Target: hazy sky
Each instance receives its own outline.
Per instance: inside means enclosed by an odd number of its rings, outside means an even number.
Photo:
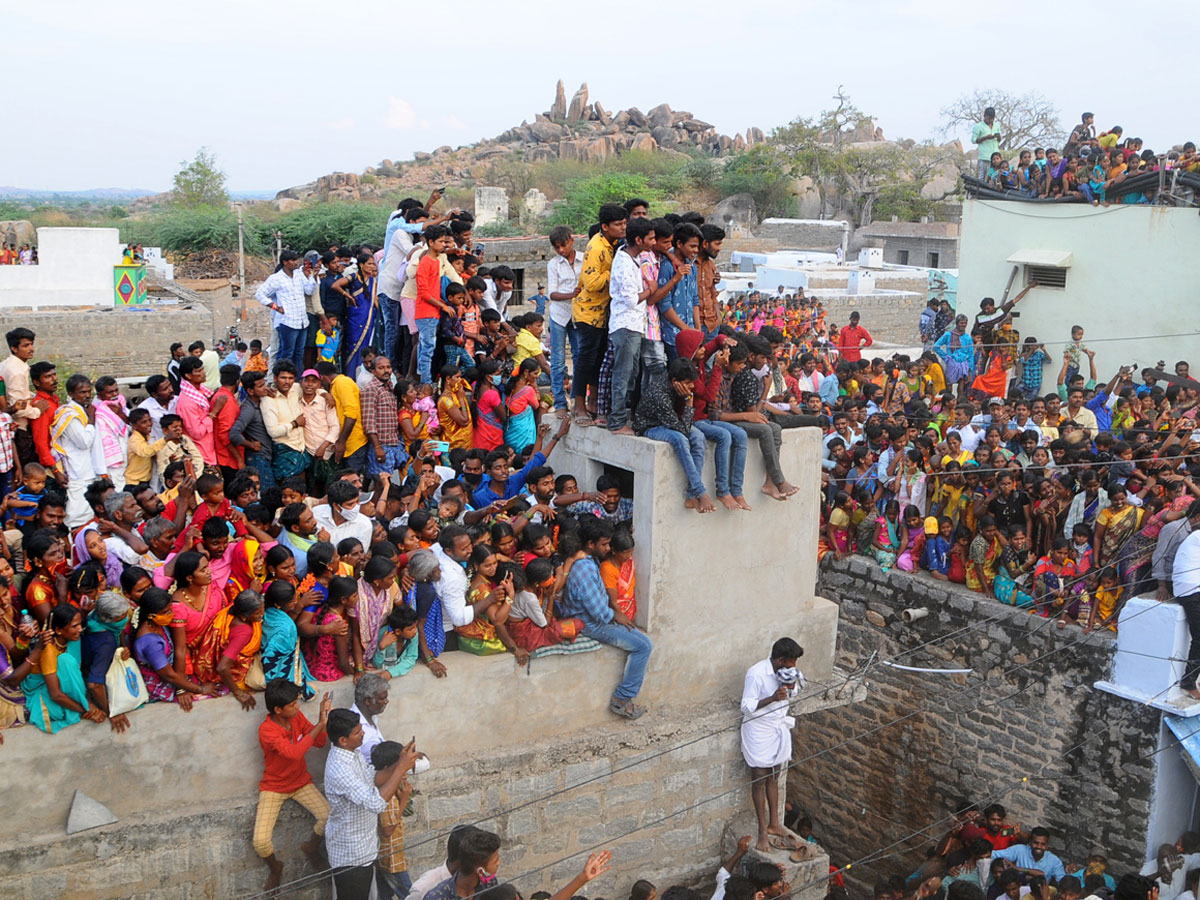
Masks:
[[[716,2],[661,3],[554,4],[521,0],[416,4],[410,0],[156,2],[33,0],[6,6],[3,45],[10,103],[0,150],[0,184],[67,190],[106,187],[168,188],[180,162],[205,145],[215,152],[233,190],[278,190],[336,170],[358,172],[384,158],[404,161],[415,151],[488,138],[549,108],[557,78],[563,78],[569,98],[582,81],[608,110],[668,102],[732,134],[755,124],[765,130],[828,107],[839,83],[890,137],[938,137],[940,108],[972,89],[999,86],[1017,93],[1039,89],[1057,104],[1067,129],[1084,109],[1094,110],[1100,130],[1117,123],[1155,148],[1198,137],[1196,94],[1186,44],[1200,20],[1200,11],[1176,4],[1164,25],[1148,6],[1097,0],[1085,3],[951,0],[795,0]]]

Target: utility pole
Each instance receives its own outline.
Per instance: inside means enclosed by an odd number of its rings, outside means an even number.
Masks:
[[[238,220],[238,265],[239,295],[241,303],[240,321],[245,322],[246,318],[246,293],[244,247],[244,229],[243,206],[240,202],[237,206]]]

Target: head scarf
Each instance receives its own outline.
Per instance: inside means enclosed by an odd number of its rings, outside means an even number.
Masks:
[[[97,596],[94,614],[87,617],[86,628],[89,633],[97,633],[110,632],[119,637],[129,622],[130,604],[129,600],[120,594],[113,591],[106,591]]]
[[[230,576],[226,588],[226,593],[228,597],[232,598],[242,591],[248,589],[256,579],[253,569],[253,561],[258,552],[260,546],[258,541],[246,538],[235,545],[232,555],[232,560]]]

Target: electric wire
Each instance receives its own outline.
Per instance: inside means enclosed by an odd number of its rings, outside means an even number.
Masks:
[[[769,775],[755,778],[714,795],[702,798],[694,803],[650,822],[644,823],[617,837],[608,839],[585,850],[581,850],[534,870],[524,873],[513,880],[535,874],[545,869],[585,853],[589,853],[609,843],[613,843],[647,828],[653,827],[701,806],[742,790],[746,787],[751,787],[760,779],[773,776]],[[934,704],[930,704],[899,717],[832,746],[797,760],[790,760],[783,768],[784,772],[793,767],[812,760],[856,741],[864,737],[868,737],[882,730],[928,710]],[[1053,649],[1042,655],[1011,667],[1001,672],[998,677],[1004,677],[1051,657],[1069,648],[1068,644]],[[1009,700],[1026,691],[1039,682],[1031,679],[1026,685],[1003,697],[987,700],[958,715],[967,714],[986,707]],[[327,871],[310,875],[276,888],[277,893],[286,888],[290,892],[308,884],[331,877]],[[406,850],[415,848],[431,841],[439,839],[442,834],[438,833],[406,847]],[[968,685],[961,690],[950,694],[949,699],[976,690],[979,685]],[[562,789],[548,796],[554,796],[607,776],[599,776],[571,787]],[[259,894],[252,895],[244,900],[257,900],[268,895],[264,892]],[[501,812],[496,815],[482,818],[478,822],[485,822],[505,813]],[[1154,607],[1148,607],[1131,617],[1132,619]],[[1079,746],[1097,735],[1090,735]],[[984,683],[990,681],[990,677],[984,676]],[[940,697],[937,701],[939,705],[945,698]],[[521,805],[527,805],[540,800],[534,800]],[[1160,695],[1170,689],[1169,685]],[[1046,623],[1053,620],[1047,618]]]

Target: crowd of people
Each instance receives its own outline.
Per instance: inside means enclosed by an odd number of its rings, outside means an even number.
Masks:
[[[1113,201],[1124,204],[1145,204],[1153,201],[1156,188],[1126,189],[1120,185],[1138,175],[1157,172],[1200,173],[1200,159],[1194,142],[1188,140],[1178,148],[1159,153],[1145,147],[1141,137],[1125,137],[1119,124],[1097,134],[1093,112],[1084,112],[1062,148],[1052,147],[1021,148],[1013,160],[999,149],[1005,136],[1003,123],[997,122],[995,108],[984,109],[983,120],[972,128],[971,139],[978,149],[978,181],[987,187],[1025,199],[1085,202],[1097,205],[1110,203],[1108,193],[1117,187]]]
[[[38,265],[38,255],[37,248],[27,243],[22,244],[19,249],[15,242],[0,243],[0,265]]]
[[[832,363],[839,395],[828,414],[822,461],[824,490],[819,556],[841,558],[856,552],[876,559],[880,565],[956,583],[1067,625],[1116,630],[1122,605],[1130,596],[1153,591],[1161,600],[1176,596],[1188,611],[1196,586],[1188,537],[1200,520],[1200,489],[1196,481],[1200,431],[1195,428],[1200,389],[1183,360],[1167,375],[1164,362],[1136,373],[1126,366],[1100,380],[1083,328],[1075,325],[1057,361],[1034,336],[1022,338],[1013,327],[1013,308],[1029,289],[998,305],[986,297],[969,331],[965,313],[952,317],[945,303],[931,302],[918,327],[926,349],[919,355]],[[1052,391],[1042,387],[1045,367],[1056,373]],[[1194,660],[1183,687],[1194,691]]]
[[[182,711],[229,693],[243,709],[266,708],[260,736],[267,764],[253,846],[279,881],[270,830],[285,799],[297,799],[318,818],[305,852],[317,861],[325,821],[340,821],[360,838],[351,848],[324,842],[352,897],[380,863],[396,896],[404,896],[402,820],[416,748],[383,741],[374,720],[386,705],[388,681],[420,668],[441,679],[462,653],[530,658],[614,646],[628,655],[608,707],[614,715],[633,720],[653,643],[637,625],[632,497],[608,474],[587,485],[547,462],[572,427],[668,442],[685,476],[684,506],[701,514],[750,512],[743,472],[751,441],[764,461],[763,497],[784,503],[798,491],[779,458],[784,428],[820,429],[822,440],[819,559],[862,553],[889,567],[954,582],[1067,625],[1114,630],[1124,600],[1145,589],[1181,599],[1197,636],[1183,687],[1194,693],[1200,655],[1200,473],[1192,463],[1200,449],[1200,388],[1181,361],[1171,377],[1157,369],[1098,374],[1082,328],[1072,329],[1051,391],[1043,390],[1046,347],[1013,329],[1013,307],[1026,295],[983,301],[975,322],[934,301],[920,320],[920,355],[864,358],[874,341],[856,311],[841,328],[804,292],[718,301],[723,230],[694,213],[651,218],[646,200],[603,205],[581,254],[569,229],[553,229],[544,313],[515,304],[512,270],[487,266],[466,212],[435,213],[436,194],[401,202],[380,245],[284,252],[255,297],[273,313],[271,339],[239,343],[224,358],[201,341],[172,345],[164,373],[151,376],[133,405],[113,376],[72,373],[60,388],[57,364],[37,357],[36,333],[22,326],[7,332],[0,397],[0,727],[29,724],[53,734],[84,719],[125,732],[145,702],[175,703]],[[498,840],[477,830],[457,833],[470,851],[452,849],[431,894],[445,900],[491,886]],[[297,705],[344,676],[355,680],[356,706],[307,720]],[[324,797],[306,776],[305,749],[330,744]],[[769,884],[733,877],[724,892],[768,897]],[[564,900],[607,865],[592,859]],[[768,771],[777,763],[768,746],[750,764]],[[715,458],[712,491],[703,479],[709,443]]]

